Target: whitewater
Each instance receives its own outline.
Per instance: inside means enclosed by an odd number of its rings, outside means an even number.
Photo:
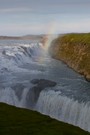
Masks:
[[[85,130],[90,132],[90,83],[85,80],[83,76],[80,75],[71,69],[66,65],[60,61],[53,59],[49,56],[49,52],[45,49],[43,45],[40,41],[22,40],[0,40],[0,102],[4,102],[18,107],[26,108],[36,110],[51,117],[58,119],[58,120],[78,126]],[[32,88],[36,85],[30,82],[34,79],[43,79],[52,81],[56,82],[56,86],[46,88],[40,91],[35,92]],[[33,99],[37,97],[37,100]]]

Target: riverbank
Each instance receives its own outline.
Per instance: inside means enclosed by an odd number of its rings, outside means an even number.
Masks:
[[[86,80],[90,81],[90,33],[83,33],[79,34],[67,34],[59,37],[52,41],[51,45],[49,49],[51,56],[56,59],[64,61],[68,66],[72,68],[76,71],[85,76]]]
[[[25,109],[17,108],[13,106],[8,105],[3,103],[0,103],[0,135],[18,135],[28,135],[26,134],[33,135],[90,135],[90,133],[87,132],[77,127],[75,127],[71,125],[61,122],[58,121],[47,116],[41,114],[37,112]]]

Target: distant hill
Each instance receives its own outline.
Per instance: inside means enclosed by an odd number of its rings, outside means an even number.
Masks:
[[[16,36],[18,37],[12,36],[0,36],[0,40],[41,40],[42,39],[44,35],[26,35],[24,36],[19,36],[21,37]]]
[[[54,38],[58,36],[54,34],[48,34],[50,35],[46,34],[42,34],[40,35],[32,35],[18,36],[0,36],[0,40],[39,40],[43,43],[44,42],[45,43],[46,42],[48,38],[53,37]]]

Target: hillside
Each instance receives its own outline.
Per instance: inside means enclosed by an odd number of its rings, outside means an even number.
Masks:
[[[68,34],[61,36],[63,37],[58,37],[58,38],[52,41],[51,46],[49,50],[52,57],[56,59],[62,60],[63,61],[68,65],[78,72],[84,75],[87,80],[90,81],[90,33],[82,33],[80,34]]]
[[[37,112],[25,109],[22,109],[18,108],[2,103],[0,103],[0,135],[90,135],[90,133],[86,132],[81,129],[77,127],[71,126],[73,125],[66,124],[50,118],[50,117],[43,115]]]

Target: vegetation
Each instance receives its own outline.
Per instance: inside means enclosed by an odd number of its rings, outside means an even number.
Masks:
[[[50,117],[42,115],[37,112],[25,109],[22,109],[18,108],[2,103],[0,103],[0,135],[90,135],[90,133],[86,132],[81,129],[77,127],[71,126],[73,125],[66,124],[50,118]]]
[[[51,46],[50,48],[50,52],[52,56],[53,57],[57,59],[63,60],[66,63],[71,67],[77,71],[85,76],[88,81],[90,81],[90,33],[83,33],[75,34],[71,33],[73,34],[68,34],[64,35],[61,37],[59,37],[53,41]]]

